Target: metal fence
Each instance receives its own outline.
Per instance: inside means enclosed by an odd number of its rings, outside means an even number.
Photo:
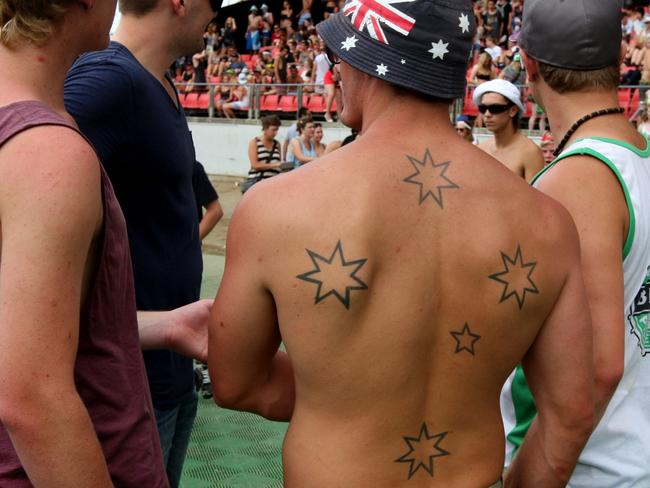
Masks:
[[[325,96],[325,86],[316,84],[246,84],[249,94],[249,105],[246,115],[247,119],[258,119],[263,112],[263,97],[272,94],[279,97],[288,96],[296,97],[295,111],[277,110],[272,112],[297,117],[300,110],[311,95]],[[628,110],[627,114],[632,121],[646,108],[646,94],[650,89],[650,85],[620,85],[619,90],[619,103]],[[227,87],[232,90],[242,85],[236,83],[176,83],[183,104],[186,90],[192,89],[190,93],[207,93],[208,98],[207,109],[207,115],[209,119],[215,118],[216,110],[216,104],[215,100],[223,87]],[[450,107],[450,117],[452,121],[466,110],[466,104],[471,101],[471,94],[477,85],[468,84],[465,98],[454,100]],[[528,85],[517,85],[521,92],[524,100],[528,92]],[[206,109],[196,108],[196,113],[205,113]]]

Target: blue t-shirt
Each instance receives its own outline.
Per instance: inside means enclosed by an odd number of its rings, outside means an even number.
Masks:
[[[140,64],[127,48],[115,41],[106,50],[85,54],[77,60],[68,74],[65,85],[65,107],[95,147],[110,178],[126,219],[133,265],[138,310],[159,311],[170,310],[199,299],[202,271],[202,262],[195,197],[192,188],[192,178],[195,153],[191,134],[182,108],[175,104],[162,84]],[[165,410],[175,407],[193,394],[193,360],[166,350],[144,351],[145,360],[154,407]]]

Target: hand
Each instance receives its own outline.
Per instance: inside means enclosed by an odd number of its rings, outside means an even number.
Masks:
[[[213,300],[200,300],[198,301],[176,309],[170,312],[171,315],[167,330],[167,340],[169,348],[181,354],[204,362],[207,361],[208,327],[207,327]]]

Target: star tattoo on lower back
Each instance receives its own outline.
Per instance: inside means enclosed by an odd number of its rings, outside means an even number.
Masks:
[[[364,258],[348,261],[344,257],[342,244],[339,239],[329,259],[311,250],[306,250],[314,266],[312,270],[297,276],[298,279],[317,285],[315,304],[319,303],[331,296],[337,298],[349,311],[351,303],[351,291],[366,290],[368,286],[357,274],[368,260]]]
[[[502,284],[503,290],[499,303],[503,302],[514,296],[520,310],[524,307],[527,292],[528,293],[539,294],[539,291],[532,279],[532,274],[538,262],[524,262],[520,245],[518,243],[514,258],[510,258],[505,252],[501,251],[502,262],[505,268],[503,271],[490,275],[489,278]]]
[[[472,333],[467,323],[465,323],[463,329],[459,332],[451,331],[450,333],[456,342],[456,346],[455,353],[459,353],[463,351],[467,351],[469,353],[473,356],[476,354],[474,348],[475,344],[481,337],[480,335]]]
[[[459,189],[460,187],[449,178],[446,174],[452,162],[448,161],[436,164],[432,156],[428,148],[422,160],[407,155],[408,159],[413,166],[416,172],[402,180],[407,183],[414,184],[419,186],[419,201],[420,205],[424,204],[428,196],[432,198],[441,209],[444,208],[443,203],[443,195],[442,191],[445,189]]]
[[[405,436],[403,438],[407,445],[409,450],[394,462],[399,463],[409,463],[408,480],[420,469],[428,473],[430,477],[434,478],[434,458],[451,455],[451,453],[441,447],[440,444],[450,432],[443,432],[431,435],[430,436],[427,426],[425,421],[421,427],[418,437],[413,437]]]

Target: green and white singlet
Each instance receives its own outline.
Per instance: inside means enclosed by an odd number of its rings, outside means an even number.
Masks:
[[[565,158],[576,155],[589,155],[607,165],[616,176],[623,190],[630,216],[630,227],[623,252],[624,292],[624,308],[621,318],[621,333],[625,334],[624,373],[604,415],[580,457],[568,488],[650,488],[650,241],[650,145],[643,151],[621,141],[602,138],[580,139],[568,148],[533,180],[534,186],[549,169]],[[536,412],[534,402],[526,383],[522,370],[519,366],[508,379],[501,393],[501,407],[506,437],[506,465],[510,464]]]

